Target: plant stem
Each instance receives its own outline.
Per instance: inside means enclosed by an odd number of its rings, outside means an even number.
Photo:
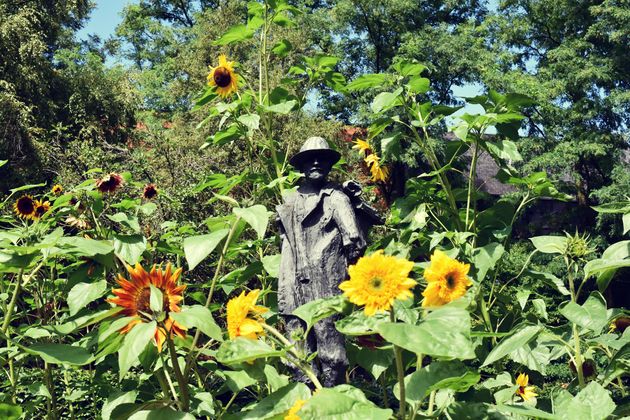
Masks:
[[[393,348],[396,364],[398,381],[399,383],[399,397],[400,404],[399,411],[399,415],[401,419],[405,419],[406,415],[406,398],[404,378],[404,371],[402,357],[402,353],[401,348],[394,344]],[[391,322],[395,323],[396,321],[393,309],[390,312],[390,318]]]
[[[238,216],[233,223],[226,239],[219,258],[211,284],[210,290],[205,303],[205,307],[208,308],[211,302],[216,284],[223,265],[225,255],[240,220]],[[184,370],[186,376],[188,375],[192,366],[193,359],[192,355],[199,339],[201,333],[199,329],[197,329],[194,336],[189,352],[186,359],[186,364]]]
[[[12,297],[7,308],[2,326],[2,333],[6,334],[11,320],[12,314],[14,310],[22,285],[22,279],[24,270],[25,269],[21,268],[18,274],[17,279]]]
[[[317,377],[308,364],[303,361],[303,356],[295,350],[294,344],[287,339],[275,328],[264,323],[261,323],[262,327],[273,335],[287,350],[290,353],[296,358],[297,365],[307,376],[312,382],[317,389],[321,389],[323,387]]]
[[[189,408],[189,400],[188,383],[183,375],[178,362],[177,357],[177,353],[172,339],[170,335],[170,331],[166,330],[166,339],[171,359],[173,370],[179,386],[179,390],[181,394],[181,407],[182,411],[187,412]]]
[[[47,388],[50,395],[49,404],[49,414],[50,418],[57,418],[57,404],[56,395],[52,373],[52,369],[46,361],[44,364],[44,382]]]
[[[576,323],[572,323],[572,328],[574,343],[575,365],[580,388],[584,388],[585,382],[583,371],[583,363],[581,351],[579,332],[578,327]],[[577,304],[577,294],[575,293],[575,289],[573,273],[573,263],[569,261],[568,257],[565,256],[565,263],[567,267],[567,274],[572,301]]]
[[[434,404],[435,402],[436,390],[434,390],[430,392],[429,403],[427,413],[428,417],[429,416],[433,415]]]
[[[468,184],[467,199],[466,210],[465,225],[465,229],[468,230],[469,228],[469,223],[471,202],[476,174],[476,170],[478,155],[479,148],[477,142],[473,141],[473,145],[474,149],[469,174]],[[474,216],[473,221],[474,223]]]

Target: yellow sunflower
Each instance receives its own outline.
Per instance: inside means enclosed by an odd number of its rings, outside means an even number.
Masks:
[[[528,386],[529,379],[527,374],[521,373],[516,380],[516,385],[518,385],[516,392],[516,394],[522,397],[524,401],[526,401],[538,395],[533,391],[535,386]]]
[[[385,182],[389,177],[389,169],[385,166],[380,164],[380,157],[373,152],[364,159],[366,163],[370,169],[372,177],[372,181],[376,182],[379,181]]]
[[[264,332],[262,325],[264,321],[260,315],[268,311],[268,308],[255,305],[257,298],[261,290],[255,289],[246,294],[244,290],[240,295],[227,302],[227,327],[230,339],[240,336],[246,337],[252,339],[257,339],[258,335],[262,335]],[[247,317],[252,314],[252,318]]]
[[[219,57],[219,65],[216,67],[212,67],[207,79],[210,86],[215,86],[217,94],[224,98],[229,96],[238,90],[238,76],[234,71],[233,64],[235,63],[231,61],[228,62],[225,55],[221,54]]]
[[[63,192],[63,188],[60,184],[56,184],[52,187],[51,191],[54,195],[59,196]]]
[[[301,420],[301,419],[297,414],[302,407],[306,402],[306,400],[298,399],[294,404],[289,410],[287,414],[284,418],[284,420]]]
[[[136,317],[120,330],[121,334],[129,332],[136,324],[153,320],[154,315],[150,307],[151,285],[159,289],[163,295],[163,312],[166,317],[162,325],[157,326],[154,335],[155,344],[160,352],[167,333],[185,337],[186,328],[176,322],[170,317],[169,312],[180,312],[179,302],[183,301],[183,292],[187,285],[176,285],[183,269],[177,269],[173,272],[169,262],[164,270],[155,266],[148,273],[138,262],[135,267],[127,266],[127,270],[130,276],[130,280],[126,279],[119,274],[117,282],[122,288],[111,290],[116,297],[108,298],[109,302],[124,308],[121,312],[126,317]]]
[[[35,210],[32,216],[32,219],[39,219],[49,210],[51,206],[49,201],[47,201],[35,200],[34,205],[35,203]]]
[[[359,152],[359,154],[366,156],[370,155],[372,153],[372,149],[370,145],[367,141],[361,139],[357,139],[354,143],[353,149],[357,149]]]
[[[431,262],[428,268],[424,271],[424,276],[428,283],[427,287],[423,293],[424,299],[422,306],[441,306],[463,296],[466,292],[467,288],[473,284],[467,275],[471,265],[462,263],[449,257],[442,251],[436,250],[431,257]]]
[[[34,200],[33,200],[32,196],[26,194],[17,199],[14,205],[14,212],[20,217],[24,219],[34,219],[36,205]]]
[[[395,299],[406,299],[414,296],[410,290],[418,283],[408,277],[414,263],[405,259],[383,254],[383,249],[368,256],[361,257],[355,265],[351,265],[348,270],[350,279],[341,283],[339,287],[350,302],[359,305],[365,305],[364,311],[367,316],[372,316],[378,311],[386,311],[390,309]]]

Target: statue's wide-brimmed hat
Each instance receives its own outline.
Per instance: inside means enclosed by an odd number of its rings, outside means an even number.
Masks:
[[[303,162],[315,156],[319,157],[328,161],[333,165],[335,163],[339,160],[341,156],[339,152],[330,148],[327,141],[321,137],[310,137],[305,142],[298,153],[291,157],[289,161],[291,165],[297,168],[300,168]]]

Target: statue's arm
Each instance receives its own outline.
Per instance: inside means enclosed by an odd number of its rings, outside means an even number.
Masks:
[[[347,253],[348,259],[353,262],[357,260],[363,253],[367,245],[353,206],[348,196],[342,192],[334,193],[333,212],[334,218],[341,234],[344,247]]]

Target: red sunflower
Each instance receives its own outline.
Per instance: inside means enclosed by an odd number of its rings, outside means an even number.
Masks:
[[[121,312],[124,316],[135,317],[119,332],[123,334],[129,332],[136,324],[151,321],[152,311],[150,307],[151,285],[159,289],[163,295],[163,311],[165,318],[163,323],[156,327],[154,338],[158,351],[161,351],[167,332],[184,338],[186,328],[173,320],[169,314],[180,311],[179,302],[183,301],[183,292],[187,285],[176,285],[183,269],[177,269],[173,272],[169,262],[164,270],[155,266],[148,273],[138,262],[135,267],[127,266],[130,277],[130,281],[119,275],[117,282],[123,288],[113,289],[113,293],[117,297],[109,298],[109,302],[124,308]]]
[[[122,186],[123,182],[123,178],[120,174],[112,172],[97,180],[96,185],[98,190],[103,193],[111,193],[115,192],[118,188]]]
[[[144,187],[143,196],[145,199],[150,200],[154,198],[158,195],[158,190],[156,186],[154,184],[150,183],[151,184],[148,184]]]

